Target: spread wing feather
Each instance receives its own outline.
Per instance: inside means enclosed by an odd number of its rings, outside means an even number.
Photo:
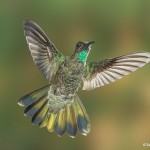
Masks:
[[[150,61],[150,53],[144,52],[137,52],[139,53],[134,53],[109,59],[103,60],[99,62],[93,62],[86,65],[86,68],[83,80],[83,90],[89,90],[93,89],[97,87],[100,87],[115,81],[118,79],[120,79],[124,76],[142,67],[147,63]]]
[[[46,79],[51,80],[52,77],[56,72],[60,64],[64,59],[64,56],[59,52],[55,46],[48,38],[44,32],[35,22],[31,21],[24,21],[24,34],[25,36],[31,52],[32,57],[34,62],[38,68],[42,73],[45,77]]]

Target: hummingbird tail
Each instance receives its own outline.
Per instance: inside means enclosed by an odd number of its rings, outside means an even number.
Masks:
[[[19,100],[18,104],[25,107],[25,109],[24,114],[27,116],[32,116],[32,123],[42,128],[43,127],[47,127],[47,128],[49,132],[54,132],[54,131],[59,135],[57,136],[62,136],[65,132],[66,131],[70,137],[75,137],[78,129],[81,133],[81,134],[86,135],[90,132],[90,121],[87,113],[81,101],[77,95],[74,97],[72,102],[68,105],[56,112],[49,112],[50,108],[49,104],[48,103],[48,93],[50,85],[48,85],[46,86],[41,88],[23,97]]]
[[[21,98],[20,99],[18,102],[19,105],[25,107],[24,114],[26,116],[33,116],[32,119],[32,123],[34,124],[38,124],[42,121],[44,120],[45,116],[48,111],[48,100],[47,98],[48,92],[50,85],[46,85],[48,86],[45,86],[26,95]]]
[[[75,109],[76,119],[78,130],[82,133],[80,134],[87,135],[90,131],[91,126],[90,124],[90,120],[85,108],[80,99],[78,96],[79,95],[76,95],[75,100],[72,104],[73,106],[74,104]]]
[[[87,113],[81,101],[77,95],[76,95],[71,103],[65,107],[64,108],[64,109],[59,110],[56,114],[54,113],[50,113],[48,117],[40,124],[40,128],[41,127],[47,126],[48,131],[51,132],[55,131],[56,132],[58,136],[62,136],[65,132],[66,131],[70,137],[74,138],[76,136],[77,130],[79,130],[81,134],[86,135],[90,132],[90,121]]]

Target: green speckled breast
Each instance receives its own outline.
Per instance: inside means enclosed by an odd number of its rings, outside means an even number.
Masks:
[[[80,86],[82,80],[84,69],[84,64],[82,63],[80,63],[69,58],[67,58],[63,63],[59,69],[56,74],[56,76],[54,80],[54,90],[55,88],[54,93],[57,95],[62,95],[66,97],[66,98],[70,98],[70,97],[74,96],[74,95],[77,91]]]

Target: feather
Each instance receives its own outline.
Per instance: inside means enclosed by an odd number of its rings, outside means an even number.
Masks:
[[[108,59],[95,63],[97,62],[90,63],[86,65],[86,70],[84,74],[83,83],[83,90],[89,90],[93,89],[97,87],[100,87],[115,81],[118,79],[120,79],[124,76],[125,76],[138,69],[142,67],[147,63],[150,61],[150,53],[142,52],[137,52],[139,53],[135,53],[122,56],[110,59]]]
[[[47,128],[49,132],[53,132],[54,130],[54,129],[56,122],[57,119],[56,119],[58,115],[58,113],[54,114],[56,113],[51,113],[50,112],[49,117],[47,125]]]
[[[76,110],[77,114],[77,120],[78,128],[81,133],[81,134],[86,135],[90,132],[90,121],[87,113],[85,109],[78,96],[77,97],[75,103]]]
[[[43,87],[28,94],[19,99],[18,103],[20,106],[27,107],[32,104],[34,103],[45,94],[48,92],[50,85],[47,85]]]
[[[64,133],[66,129],[66,117],[67,119],[66,109],[62,109],[64,110],[60,110],[58,113],[58,115],[55,126],[55,132],[60,136],[62,136]]]
[[[34,62],[37,66],[46,79],[51,80],[52,77],[55,73],[59,67],[60,63],[64,60],[64,56],[59,52],[53,43],[49,40],[47,36],[44,32],[36,23],[32,21],[27,21],[27,20],[23,22],[24,26],[24,34],[26,38]],[[54,64],[55,68],[52,67]],[[58,57],[58,59],[55,58]]]
[[[32,104],[27,107],[26,108],[24,112],[24,115],[29,116],[33,116],[37,111],[38,113],[38,111],[43,105],[47,100],[47,94],[44,95],[38,99],[35,103]]]
[[[67,125],[66,129],[68,134],[69,134],[70,137],[74,138],[77,132],[77,128],[76,117],[75,110],[73,104],[74,106],[74,102],[69,106],[67,108]]]
[[[39,110],[35,113],[37,114],[34,114],[33,118],[32,116],[32,123],[36,125],[38,125],[42,122],[43,122],[47,114],[49,108],[48,103],[48,101],[46,100]]]

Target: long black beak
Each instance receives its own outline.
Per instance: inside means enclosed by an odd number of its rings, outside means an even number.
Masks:
[[[90,46],[90,45],[95,43],[93,40],[92,42],[88,42],[87,45]]]

